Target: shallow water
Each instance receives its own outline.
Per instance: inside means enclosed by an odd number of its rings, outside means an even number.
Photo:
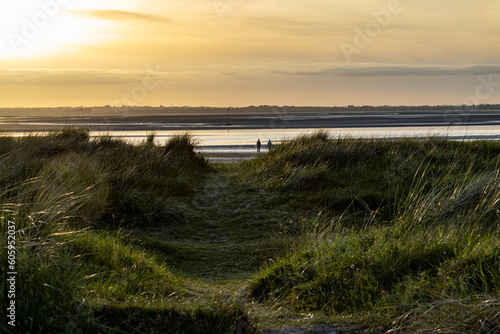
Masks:
[[[234,129],[228,128],[227,130],[213,129],[189,131],[200,146],[200,150],[205,153],[221,154],[252,153],[256,151],[256,142],[259,138],[262,143],[262,152],[267,151],[267,143],[269,139],[275,144],[306,134],[317,132],[319,128],[281,129]],[[332,137],[371,138],[369,137],[382,138],[423,137],[437,136],[457,140],[472,140],[476,139],[495,140],[500,140],[500,125],[475,125],[467,126],[436,126],[372,127],[330,128],[322,129],[330,133]],[[138,144],[144,142],[151,131],[142,130],[134,131],[112,131],[94,131],[90,133],[93,138],[105,135],[120,138],[129,143]],[[162,146],[171,136],[185,132],[185,130],[160,130],[156,132],[155,143]],[[28,132],[11,132],[4,134],[11,136],[23,136]]]
[[[458,126],[446,127],[442,126],[432,127],[385,127],[335,128],[323,129],[335,137],[367,138],[371,137],[384,138],[419,137],[440,136],[452,139],[461,139],[470,140],[477,139],[500,140],[500,125],[491,125],[489,126]],[[307,128],[303,129],[260,129],[194,130],[190,132],[201,147],[211,150],[219,150],[223,149],[233,151],[238,147],[241,152],[255,147],[256,140],[260,139],[265,149],[269,139],[274,143],[278,143],[284,140],[289,140],[297,136],[317,132],[319,128]],[[112,131],[105,134],[123,139],[134,144],[144,142],[149,132],[145,131]],[[185,131],[156,131],[156,143],[162,145],[172,136]],[[98,136],[104,133],[92,132],[90,136]]]

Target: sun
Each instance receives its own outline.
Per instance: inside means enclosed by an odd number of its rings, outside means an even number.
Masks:
[[[8,58],[12,59],[45,56],[64,51],[71,47],[96,43],[102,40],[104,35],[98,32],[105,30],[107,22],[81,17],[73,14],[75,10],[81,9],[80,1],[62,0],[48,0],[44,1],[1,2],[0,7],[0,23],[2,34],[0,45],[0,58]],[[91,3],[87,2],[85,8],[89,8]]]

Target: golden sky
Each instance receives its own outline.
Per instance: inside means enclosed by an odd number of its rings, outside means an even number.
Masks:
[[[401,105],[484,103],[500,103],[500,0],[352,0],[169,0],[24,0],[0,2],[0,107],[27,106],[151,105],[238,106],[267,104],[288,105]]]

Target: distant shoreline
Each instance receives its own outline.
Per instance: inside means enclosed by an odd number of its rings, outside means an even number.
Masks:
[[[384,111],[366,110],[337,111],[329,108],[317,109],[306,112],[293,109],[255,112],[229,109],[229,113],[213,112],[200,113],[194,112],[190,109],[183,113],[166,113],[146,114],[136,113],[105,115],[77,115],[31,116],[19,114],[10,116],[0,116],[0,132],[11,132],[50,131],[70,126],[81,127],[86,127],[93,131],[129,131],[224,130],[279,129],[329,128],[400,127],[477,126],[500,125],[500,107],[469,110],[432,110],[428,109],[416,110],[399,109],[393,108]]]
[[[188,114],[226,113],[228,108],[233,113],[265,113],[280,112],[297,113],[320,112],[365,112],[420,111],[434,112],[437,111],[459,111],[500,110],[500,104],[483,104],[479,105],[428,105],[406,106],[383,105],[373,106],[367,105],[359,106],[355,105],[341,106],[291,106],[267,105],[235,107],[229,106],[220,107],[200,106],[95,106],[65,107],[0,107],[0,117],[16,116],[42,116],[99,115],[101,116],[106,115],[110,116],[115,115],[138,114],[144,115],[149,114],[153,115],[160,114]]]
[[[0,117],[0,135],[15,135],[32,132],[43,133],[69,127],[86,127],[92,132],[92,136],[109,135],[138,143],[144,141],[147,133],[156,133],[158,143],[163,143],[174,133],[181,131],[191,132],[200,142],[199,152],[213,162],[229,162],[249,159],[258,156],[254,144],[257,138],[271,139],[275,144],[286,137],[291,138],[303,132],[310,132],[321,129],[327,129],[340,136],[370,136],[370,133],[377,137],[385,136],[392,138],[408,137],[407,133],[414,134],[444,136],[453,140],[472,140],[476,139],[493,140],[500,140],[500,108],[469,111],[456,112],[433,110],[393,110],[383,112],[367,111],[361,112],[321,111],[299,112],[295,111],[250,113],[241,111],[237,113],[229,109],[229,127],[227,113],[196,113],[192,112],[167,114],[137,114],[105,116],[94,115],[36,116],[19,116]],[[265,145],[262,153],[268,152]]]

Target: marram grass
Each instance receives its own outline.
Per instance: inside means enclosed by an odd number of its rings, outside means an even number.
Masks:
[[[59,333],[126,333],[135,327],[135,331],[184,333],[187,329],[191,333],[249,332],[253,330],[242,307],[234,302],[207,298],[201,302],[192,290],[190,281],[172,272],[169,266],[157,260],[154,255],[126,242],[120,231],[103,231],[93,228],[94,224],[112,226],[114,222],[105,220],[120,203],[116,203],[117,194],[140,188],[141,196],[147,196],[161,203],[155,189],[151,189],[148,178],[155,178],[157,173],[163,173],[162,197],[174,199],[186,195],[168,191],[171,182],[187,182],[182,185],[184,192],[201,178],[207,167],[204,159],[186,152],[196,160],[197,168],[192,162],[166,156],[164,149],[147,144],[147,152],[139,153],[139,148],[118,143],[90,142],[84,131],[69,129],[47,136],[21,138],[14,141],[9,138],[0,138],[3,150],[0,184],[2,244],[7,245],[7,222],[14,221],[16,228],[16,265],[17,275],[16,298],[16,328],[6,323],[6,306],[9,301],[6,294],[0,294],[1,313],[0,332]],[[5,292],[7,268],[1,265],[2,288]],[[183,175],[182,169],[200,168],[193,174]],[[7,259],[7,247],[1,247],[1,259]],[[110,156],[121,159],[119,167],[114,161],[106,162]],[[148,215],[153,208],[146,206],[141,214]],[[123,220],[121,224],[135,224],[135,220]],[[140,223],[151,222],[150,217]],[[166,223],[170,217],[161,217]]]
[[[21,138],[0,137],[0,184],[2,244],[6,244],[6,225],[9,220],[16,222],[18,286],[17,300],[18,327],[14,331],[5,322],[7,295],[0,294],[1,314],[0,331],[40,333],[251,333],[281,324],[294,324],[297,318],[325,321],[337,328],[370,332],[411,333],[441,332],[454,333],[500,333],[499,297],[500,275],[500,144],[493,142],[457,142],[436,138],[388,140],[384,139],[332,138],[325,131],[291,140],[250,161],[223,166],[209,163],[194,151],[196,143],[189,134],[173,137],[165,146],[156,146],[153,132],[142,145],[134,146],[107,136],[91,140],[86,129],[70,128],[46,135]],[[1,265],[2,290],[6,290],[6,267]],[[1,258],[5,260],[7,248],[1,247]]]
[[[319,311],[331,316],[366,313],[380,314],[389,319],[401,313],[406,315],[405,321],[394,322],[403,331],[420,327],[412,323],[414,311],[435,303],[450,308],[453,300],[459,304],[473,296],[491,296],[491,305],[497,304],[500,284],[500,179],[498,173],[498,143],[458,143],[435,139],[419,140],[404,140],[326,139],[324,133],[309,137],[303,137],[279,147],[268,155],[247,163],[246,177],[253,181],[262,180],[264,186],[278,190],[286,201],[294,201],[287,195],[291,184],[300,198],[314,197],[314,193],[322,193],[325,197],[317,201],[328,208],[328,201],[338,201],[335,193],[350,192],[352,200],[336,218],[324,218],[313,227],[302,226],[302,241],[292,247],[290,254],[267,263],[250,284],[250,293],[255,299],[286,305],[300,311]],[[467,320],[470,332],[492,332],[500,326],[500,318],[495,313],[483,319]],[[429,306],[426,310],[427,319],[432,319],[435,308]],[[367,195],[369,187],[373,189],[375,197]],[[457,332],[465,325],[456,324]],[[391,329],[390,322],[384,322],[385,327]],[[355,209],[356,201],[364,204]],[[316,176],[320,169],[322,177]]]

